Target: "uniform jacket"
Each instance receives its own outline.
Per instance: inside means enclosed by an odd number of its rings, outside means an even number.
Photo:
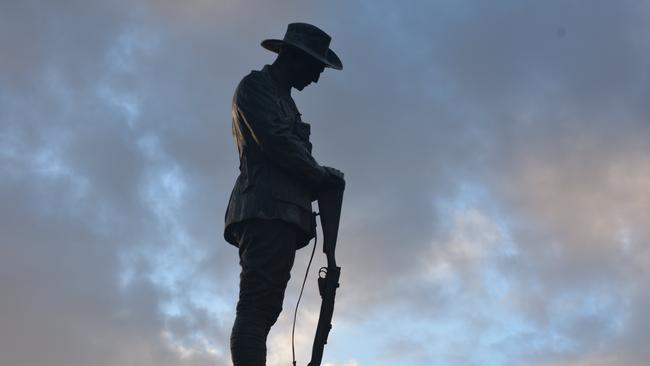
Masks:
[[[299,239],[298,248],[305,246],[313,236],[314,230],[311,206],[316,188],[326,179],[328,172],[315,161],[311,154],[310,125],[303,122],[296,106],[290,95],[280,95],[267,65],[260,71],[254,71],[242,79],[235,92],[232,105],[232,129],[234,138],[238,148],[240,164],[239,169],[240,173],[233,188],[226,211],[224,237],[230,243],[237,246],[235,231],[238,223],[251,218],[278,219],[297,225],[304,235]]]

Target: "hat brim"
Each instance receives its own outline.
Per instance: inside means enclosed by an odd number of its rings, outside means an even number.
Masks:
[[[283,46],[288,45],[298,48],[316,59],[320,61],[327,67],[332,68],[338,70],[342,70],[343,66],[340,59],[333,50],[329,49],[328,50],[327,58],[322,57],[322,56],[315,53],[314,52],[299,45],[290,43],[283,40],[275,39],[267,39],[261,42],[261,46],[268,50],[273,52],[278,53]]]

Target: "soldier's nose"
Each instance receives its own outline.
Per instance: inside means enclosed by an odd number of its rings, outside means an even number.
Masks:
[[[316,74],[314,79],[314,83],[317,83],[320,77],[320,76],[324,70],[325,69],[320,69]]]

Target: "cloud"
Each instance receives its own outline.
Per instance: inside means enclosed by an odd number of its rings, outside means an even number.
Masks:
[[[643,310],[648,307],[648,192],[648,77],[647,5],[632,1],[504,2],[487,5],[477,1],[395,4],[388,1],[335,3],[202,1],[86,4],[78,1],[58,2],[56,6],[28,1],[0,4],[0,178],[2,242],[0,246],[0,354],[11,365],[228,364],[228,338],[237,290],[237,252],[221,239],[223,211],[237,172],[237,155],[230,133],[230,101],[235,85],[246,73],[272,61],[273,55],[259,47],[261,39],[282,37],[287,22],[301,20],[315,23],[333,35],[332,46],[344,61],[343,72],[327,70],[318,84],[294,96],[305,120],[312,123],[314,153],[318,161],[345,171],[347,186],[337,259],[343,267],[332,336],[324,359],[334,365],[398,364],[513,365],[643,365],[649,328]],[[287,362],[290,314],[309,252],[299,251],[282,316],[269,339],[269,364]],[[312,270],[299,322],[299,352],[309,350],[319,302]],[[314,267],[325,261],[317,252]]]

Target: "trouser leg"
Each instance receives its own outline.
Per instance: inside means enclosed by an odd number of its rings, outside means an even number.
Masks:
[[[239,237],[239,251],[241,270],[239,299],[236,311],[236,316],[231,335],[231,353],[234,366],[264,366],[266,358],[266,338],[272,326],[276,321],[282,309],[282,304],[286,287],[290,277],[290,271],[294,262],[296,246],[296,227],[283,221],[273,220],[252,220],[243,224]]]

